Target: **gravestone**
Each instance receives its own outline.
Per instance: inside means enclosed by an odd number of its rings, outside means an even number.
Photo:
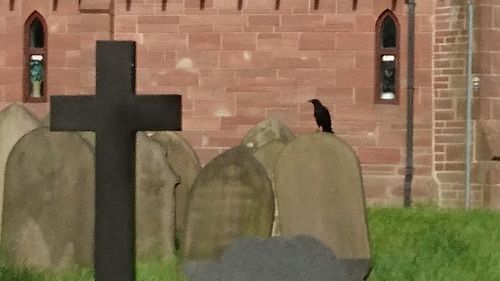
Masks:
[[[295,136],[291,130],[279,121],[273,118],[269,118],[258,124],[247,133],[242,140],[241,145],[255,151],[261,147],[271,142],[275,141],[279,141],[285,143],[289,142],[295,138]]]
[[[9,153],[13,147],[22,136],[32,130],[40,126],[40,121],[32,114],[22,106],[15,103],[0,111],[0,238],[1,236],[1,228],[3,199],[5,167]]]
[[[127,41],[97,41],[96,60],[96,96],[51,96],[51,131],[96,131],[95,157],[96,161],[95,216],[95,281],[108,281],[112,280],[135,281],[135,140],[136,131],[181,130],[181,95],[135,95],[135,53],[135,42]]]
[[[186,204],[188,194],[193,184],[196,177],[201,169],[201,166],[198,158],[194,150],[185,139],[175,132],[161,131],[159,132],[151,133],[151,138],[161,143],[166,151],[167,162],[180,179],[180,183],[175,190],[175,203],[176,207],[175,212],[175,225],[178,238],[182,237]]]
[[[94,200],[94,178],[92,149],[77,133],[51,133],[46,126],[34,130],[22,137],[13,149],[8,160],[6,170],[3,233],[0,245],[0,251],[4,260],[16,266],[36,267],[58,269],[74,264],[91,266],[93,250]]]
[[[250,152],[240,147],[236,147],[219,155],[205,166],[198,175],[190,192],[187,205],[185,233],[181,250],[183,257],[188,261],[214,259],[220,257],[224,249],[236,239],[245,236],[261,236],[266,237],[270,235],[273,217],[274,203],[271,183],[262,165],[252,156]]]
[[[202,263],[187,264],[184,271],[190,281],[253,281],[257,280],[274,281],[361,281],[368,272],[360,273],[354,271],[350,263],[337,258],[333,252],[318,240],[310,236],[297,236],[292,238],[276,237],[270,239],[254,238],[243,238],[235,241],[224,253],[220,260]]]
[[[147,260],[153,258],[168,258],[174,255],[175,251],[174,242],[174,213],[175,209],[174,196],[174,191],[175,187],[179,181],[178,177],[170,167],[166,159],[164,147],[158,142],[149,138],[143,133],[137,133],[136,164],[136,185],[137,189],[136,196],[136,227],[137,237],[136,241],[137,251],[137,258],[140,260]]]
[[[252,151],[255,158],[263,165],[269,176],[273,184],[273,192],[276,193],[274,182],[274,166],[281,152],[288,143],[296,137],[291,130],[279,121],[273,118],[270,118],[260,123],[250,130],[243,139],[241,145]],[[277,198],[275,195],[275,209],[272,235],[277,237],[280,233],[279,212]]]
[[[368,240],[362,179],[358,160],[353,150],[342,140],[334,135],[326,133],[315,133],[300,136],[288,144],[282,152],[276,164],[275,171],[275,181],[280,213],[282,235],[286,236],[305,235],[310,235],[318,239],[332,250],[341,259],[364,261],[370,261],[370,252]]]

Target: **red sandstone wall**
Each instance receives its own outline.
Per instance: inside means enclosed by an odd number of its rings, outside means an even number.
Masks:
[[[386,9],[391,7],[392,1],[360,1],[356,10],[352,10],[352,1],[320,1],[320,9],[316,11],[309,7],[308,1],[281,1],[280,10],[274,10],[274,1],[264,0],[243,1],[243,10],[237,11],[237,1],[220,0],[206,1],[205,10],[199,10],[198,1],[168,1],[166,10],[162,11],[161,1],[132,1],[130,11],[126,11],[125,1],[117,1],[115,8],[115,39],[135,39],[138,43],[138,91],[150,93],[180,93],[184,96],[183,122],[184,134],[196,149],[204,163],[229,147],[236,145],[249,128],[266,118],[275,117],[298,133],[315,131],[312,108],[307,99],[317,97],[330,108],[337,133],[355,147],[361,159],[367,194],[370,202],[397,203],[401,197],[405,161],[406,69],[401,69],[401,105],[374,105],[374,32],[376,19]],[[433,2],[418,5],[417,27],[416,90],[416,181],[414,195],[426,199],[435,190],[431,175],[432,166],[432,24]],[[406,6],[399,0],[396,10],[401,26],[401,65],[406,66]]]
[[[401,27],[401,44],[400,105],[374,105],[375,21],[381,13],[392,6],[392,0],[360,1],[353,12],[351,0],[320,0],[320,10],[313,10],[307,0],[282,1],[279,10],[274,9],[275,0],[243,0],[243,10],[237,10],[237,0],[205,0],[205,9],[200,10],[198,0],[168,0],[164,11],[160,0],[132,0],[129,12],[125,0],[108,1],[82,0],[83,10],[78,14],[77,1],[60,1],[58,11],[51,12],[50,1],[16,0],[15,12],[6,12],[7,4],[0,7],[0,71],[15,77],[19,76],[22,25],[30,10],[39,9],[49,22],[49,60],[57,54],[59,64],[49,64],[49,94],[79,93],[91,94],[94,86],[94,40],[101,39],[136,40],[138,65],[137,90],[143,93],[177,93],[183,95],[183,134],[196,149],[203,163],[239,142],[248,129],[266,118],[275,117],[298,133],[316,131],[311,105],[306,100],[317,97],[330,109],[337,134],[348,141],[356,150],[361,160],[367,196],[370,202],[401,203],[405,156],[406,80],[407,19],[405,2],[398,0],[395,11]],[[435,186],[432,178],[433,158],[432,87],[433,1],[419,1],[417,6],[415,120],[415,195],[418,200],[434,196]],[[20,83],[4,78],[0,82],[3,103],[21,100]],[[7,30],[6,20],[18,26]],[[11,62],[8,58],[17,54],[18,58]],[[17,44],[6,44],[4,38]],[[77,62],[72,56],[81,55]]]
[[[80,20],[78,8],[78,0],[71,0],[59,1],[57,10],[53,11],[51,0],[16,0],[13,11],[9,11],[9,1],[0,1],[0,105],[1,109],[11,102],[22,102],[23,61],[23,43],[24,22],[32,12],[36,10],[42,14],[47,21],[49,50],[48,59],[48,86],[47,91],[51,94],[79,93],[80,89],[80,28]],[[33,103],[25,105],[39,116],[43,116],[48,110],[48,104],[40,103]]]
[[[483,205],[495,208],[500,208],[500,177],[498,176],[500,171],[500,162],[494,162],[489,160],[494,156],[500,156],[500,70],[499,66],[500,58],[500,2],[496,1],[481,1],[477,3],[476,13],[475,45],[476,43],[475,56],[474,72],[480,79],[480,85],[479,90],[475,92],[475,103],[476,135],[474,173],[474,184],[483,190]]]

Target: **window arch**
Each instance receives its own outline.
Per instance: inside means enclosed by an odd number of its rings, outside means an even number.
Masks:
[[[382,14],[377,21],[376,26],[376,44],[375,48],[376,58],[376,74],[375,97],[375,103],[395,104],[399,104],[399,77],[400,73],[399,64],[399,24],[396,17],[392,11],[386,9]]]
[[[47,28],[45,20],[41,14],[35,11],[27,19],[24,26],[24,72],[23,76],[24,88],[24,102],[45,102],[47,98]]]

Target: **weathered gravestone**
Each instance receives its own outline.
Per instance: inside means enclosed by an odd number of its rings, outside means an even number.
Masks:
[[[91,148],[77,133],[51,133],[46,126],[34,130],[22,137],[13,149],[8,160],[6,170],[3,233],[0,245],[0,251],[4,260],[16,266],[23,266],[61,269],[74,264],[91,265],[93,246],[93,202],[94,185],[93,158]]]
[[[95,281],[115,280],[126,281],[135,281],[135,135],[136,131],[180,130],[181,118],[181,99],[179,95],[162,96],[135,95],[135,42],[98,41],[96,55],[96,96],[63,96],[51,97],[51,130],[96,131],[96,168],[95,175],[96,179],[95,242]]]
[[[178,238],[182,237],[187,197],[196,177],[201,169],[201,166],[198,158],[195,152],[185,139],[175,132],[160,131],[162,132],[156,132],[151,135],[152,139],[156,140],[162,144],[166,151],[167,160],[170,166],[179,178],[180,183],[175,190],[175,225]]]
[[[261,147],[271,142],[275,141],[279,141],[285,143],[289,142],[295,138],[295,136],[292,131],[283,124],[277,120],[273,118],[269,118],[258,124],[247,133],[242,140],[241,144],[246,147],[252,149],[252,151],[256,151]]]
[[[353,150],[343,141],[334,135],[326,133],[314,133],[300,136],[288,144],[282,152],[275,166],[275,181],[280,213],[282,235],[286,236],[305,235],[310,235],[318,239],[332,250],[338,258],[349,260],[358,265],[360,272],[365,272],[369,266],[370,254],[366,222],[362,180],[358,160]]]
[[[40,126],[40,121],[26,109],[20,105],[15,103],[10,105],[0,112],[0,238],[1,236],[1,229],[3,198],[5,167],[9,153],[13,147],[22,136],[32,130]]]
[[[270,239],[254,238],[243,238],[235,241],[224,253],[221,260],[187,265],[184,271],[190,281],[268,281],[361,281],[363,277],[355,274],[349,264],[337,258],[333,252],[318,240],[309,236],[297,236],[292,238],[274,237]]]
[[[164,147],[158,142],[149,138],[143,133],[137,133],[136,164],[136,185],[137,189],[136,196],[136,230],[137,236],[136,243],[138,259],[149,259],[154,257],[161,258],[167,258],[173,256],[175,252],[174,241],[174,214],[175,210],[174,195],[175,186],[179,183],[179,179],[169,165],[166,158]]]
[[[183,257],[188,261],[208,260],[220,257],[224,249],[236,239],[245,236],[261,236],[266,237],[270,235],[273,217],[274,203],[271,183],[262,165],[246,150],[240,147],[236,147],[223,153],[211,161],[200,171],[190,192],[187,205],[185,232],[181,249]]]
[[[243,139],[241,145],[246,148],[252,151],[254,157],[263,165],[269,176],[273,184],[273,190],[276,194],[274,183],[274,166],[281,152],[288,143],[295,138],[295,136],[292,131],[279,121],[273,118],[270,118],[260,123],[250,130]],[[276,236],[280,234],[279,212],[277,198],[275,196],[275,209],[272,235]]]

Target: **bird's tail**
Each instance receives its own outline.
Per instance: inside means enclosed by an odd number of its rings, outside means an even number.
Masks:
[[[323,132],[334,133],[331,127],[331,126],[326,128],[324,127],[322,127],[322,130]]]

